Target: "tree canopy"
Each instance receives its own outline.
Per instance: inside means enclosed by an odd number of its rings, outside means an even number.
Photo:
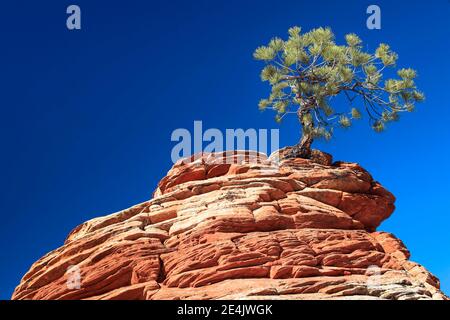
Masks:
[[[293,27],[288,30],[287,40],[275,37],[267,45],[258,47],[253,54],[255,59],[266,62],[261,72],[261,79],[271,84],[271,92],[268,98],[263,99],[258,103],[261,110],[270,109],[276,111],[276,119],[279,123],[286,115],[295,114],[302,127],[302,138],[298,145],[298,156],[306,157],[310,155],[311,144],[315,138],[331,139],[335,126],[346,128],[351,126],[353,121],[360,119],[365,115],[368,119],[369,125],[377,132],[384,131],[386,123],[398,120],[400,113],[414,111],[415,104],[424,100],[424,94],[417,89],[414,80],[418,73],[410,67],[396,70],[397,77],[385,79],[383,74],[390,68],[396,69],[398,55],[386,44],[381,43],[373,53],[365,52],[360,38],[355,34],[346,34],[344,44],[338,45],[330,28],[318,28],[302,34],[300,27]],[[331,98],[343,94],[348,102],[343,110],[335,110],[336,106],[331,103]]]

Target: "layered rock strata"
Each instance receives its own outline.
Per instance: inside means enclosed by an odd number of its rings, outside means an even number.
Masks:
[[[316,158],[320,160],[288,159],[276,162],[261,154],[251,157],[243,153],[202,155],[191,161],[179,161],[159,183],[152,199],[122,211],[85,222],[71,232],[63,246],[49,253],[33,264],[14,292],[13,299],[403,299],[447,299],[440,290],[438,279],[420,265],[409,260],[410,255],[403,243],[392,234],[375,230],[381,223],[393,213],[395,198],[356,163],[331,162],[331,156],[315,151]]]

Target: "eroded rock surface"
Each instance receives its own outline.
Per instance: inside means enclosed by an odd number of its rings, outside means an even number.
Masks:
[[[331,157],[324,155],[317,161],[301,159],[289,159],[275,163],[260,153],[256,159],[247,159],[239,153],[227,156],[226,163],[217,155],[203,155],[191,163],[178,162],[160,182],[152,199],[122,211],[85,222],[70,233],[63,246],[49,253],[33,264],[14,292],[12,299],[381,299],[447,299],[439,289],[439,281],[423,267],[409,260],[409,253],[401,241],[390,233],[374,231],[381,222],[393,213],[395,198],[356,163],[331,162]]]

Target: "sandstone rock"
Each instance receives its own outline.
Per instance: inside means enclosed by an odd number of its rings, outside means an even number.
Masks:
[[[357,164],[338,162],[332,163],[331,156],[315,151],[313,159],[287,159],[277,163],[263,155],[238,152],[196,155],[187,161],[179,161],[159,183],[152,199],[123,211],[88,221],[74,229],[68,236],[63,246],[49,253],[33,264],[14,292],[12,299],[400,299],[448,299],[439,289],[439,281],[423,267],[409,260],[409,253],[402,242],[389,233],[375,231],[381,222],[393,213],[395,198]]]

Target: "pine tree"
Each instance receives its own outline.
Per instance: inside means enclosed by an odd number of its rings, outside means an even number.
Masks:
[[[383,73],[389,68],[395,68],[398,55],[386,44],[380,44],[373,54],[363,51],[362,40],[355,34],[345,35],[345,45],[336,44],[333,32],[328,28],[318,28],[302,34],[300,27],[291,27],[288,32],[288,39],[274,38],[265,46],[258,47],[253,54],[255,59],[265,62],[265,66],[261,72],[261,79],[272,85],[269,97],[260,101],[259,106],[260,110],[273,109],[276,113],[276,121],[280,122],[287,114],[296,114],[302,128],[301,139],[293,149],[291,157],[309,158],[311,154],[311,146],[315,138],[331,139],[334,126],[349,128],[353,121],[362,118],[362,109],[368,117],[370,126],[377,132],[383,131],[386,123],[398,120],[400,113],[413,111],[415,103],[425,100],[424,94],[417,90],[414,80],[418,74],[411,68],[397,70],[398,77],[394,79],[383,79]],[[338,95],[345,95],[350,110],[337,112],[329,99]]]

